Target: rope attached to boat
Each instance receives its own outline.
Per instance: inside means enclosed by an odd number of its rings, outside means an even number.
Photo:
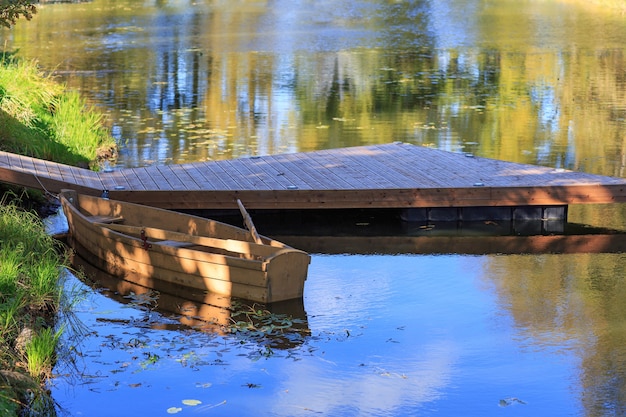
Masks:
[[[43,190],[44,190],[44,194],[53,198],[58,199],[58,194],[51,193],[51,192],[47,190],[47,189],[43,184],[39,178],[36,174],[33,174],[35,178]]]

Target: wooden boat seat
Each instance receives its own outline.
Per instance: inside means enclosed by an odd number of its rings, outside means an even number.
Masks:
[[[164,240],[160,241],[152,242],[154,243],[163,245],[168,246],[181,248],[193,246],[196,246],[196,244],[192,242],[188,242],[169,240]]]
[[[111,224],[118,223],[122,223],[125,219],[121,216],[110,216],[97,215],[93,216],[86,216],[89,221],[96,223]]]

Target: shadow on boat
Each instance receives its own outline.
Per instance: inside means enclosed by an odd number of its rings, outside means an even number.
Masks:
[[[233,298],[157,280],[150,280],[150,286],[144,286],[124,280],[106,273],[75,253],[71,257],[71,265],[77,271],[81,272],[78,277],[85,284],[116,301],[154,314],[144,315],[144,323],[132,323],[135,325],[146,326],[152,329],[172,330],[187,329],[238,338],[245,342],[256,342],[275,349],[288,349],[298,346],[304,342],[310,333],[307,316],[302,298],[268,304],[254,303],[250,301]],[[101,317],[99,321],[110,320]]]

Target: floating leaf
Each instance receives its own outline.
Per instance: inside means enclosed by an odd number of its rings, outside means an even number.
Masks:
[[[178,407],[171,407],[166,410],[168,414],[174,414],[178,413],[182,411],[182,408]]]
[[[199,400],[191,399],[186,399],[182,401],[183,404],[189,406],[195,406],[203,403]]]
[[[521,404],[526,404],[526,402],[515,397],[509,397],[507,398],[501,399],[499,402],[499,406],[502,407],[507,407],[512,405]]]

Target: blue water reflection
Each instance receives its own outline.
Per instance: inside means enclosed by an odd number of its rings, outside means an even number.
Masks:
[[[581,342],[548,334],[536,337],[531,328],[519,327],[498,295],[496,277],[489,274],[488,256],[314,256],[305,292],[305,304],[310,332],[303,343],[283,350],[267,348],[252,341],[221,334],[181,329],[163,331],[147,325],[169,320],[131,304],[125,306],[96,293],[78,307],[78,316],[89,330],[78,347],[76,365],[83,376],[55,378],[52,396],[73,415],[106,416],[167,415],[168,408],[182,408],[181,415],[258,415],[291,416],[318,414],[330,416],[462,415],[492,415],[507,406],[507,415],[541,414],[558,406],[559,414],[576,415],[580,410],[580,360],[577,356]],[[191,407],[181,402],[186,399],[200,400],[203,404]]]

